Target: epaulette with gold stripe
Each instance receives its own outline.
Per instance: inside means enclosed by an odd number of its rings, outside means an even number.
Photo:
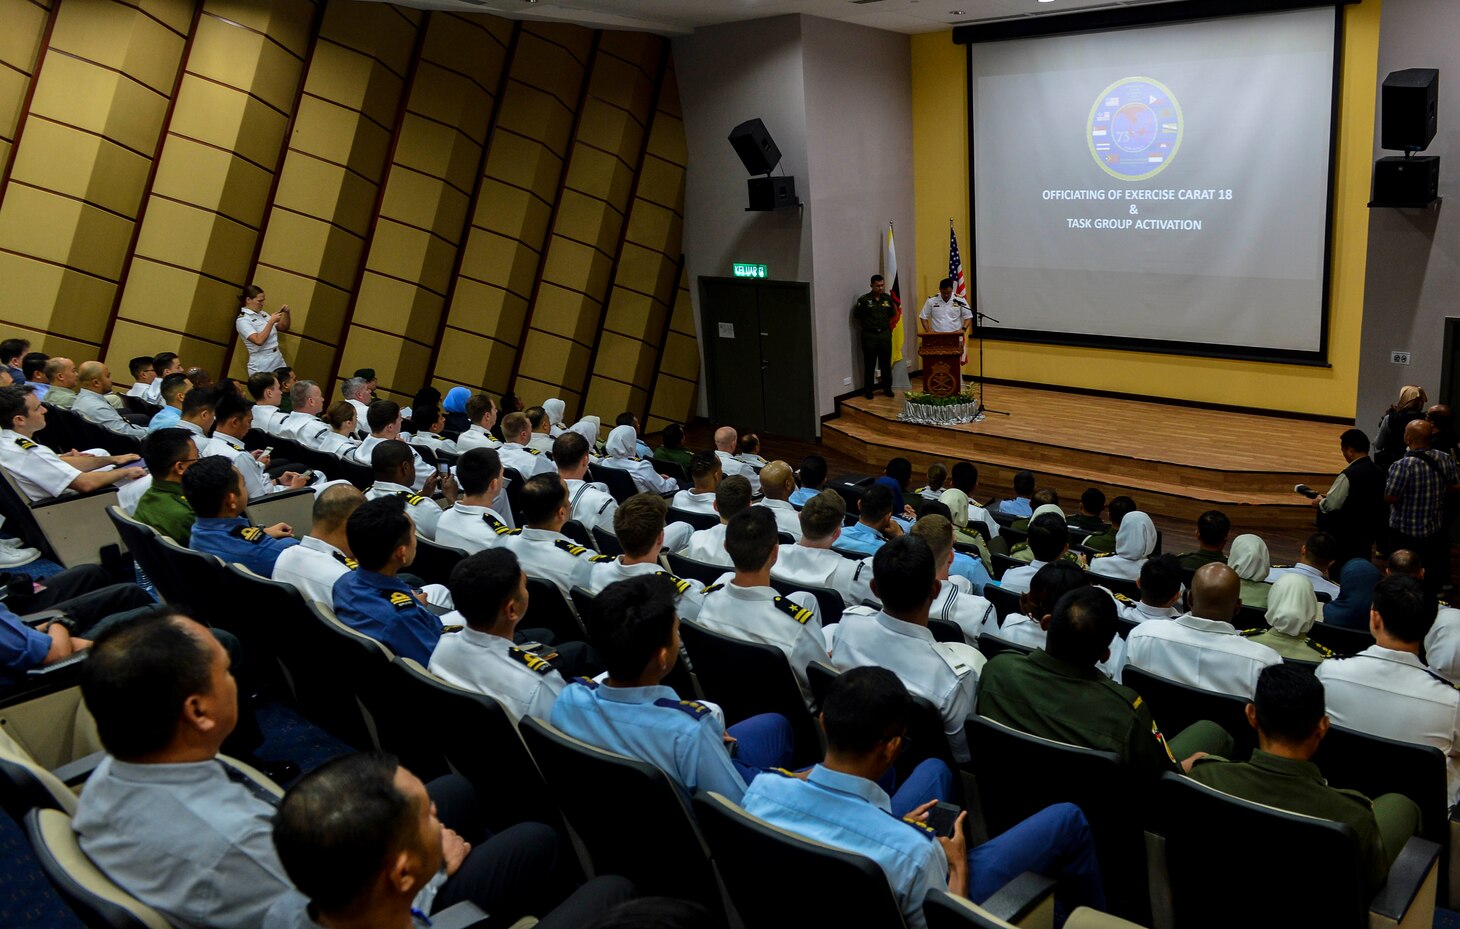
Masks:
[[[387,598],[389,602],[399,610],[412,609],[419,603],[410,593],[402,591],[390,591]]]
[[[1325,659],[1331,658],[1337,655],[1335,651],[1309,637],[1305,639],[1305,644],[1310,648],[1317,652]]]
[[[266,534],[263,529],[253,526],[239,526],[230,530],[230,534],[245,541],[255,544],[261,543]]]
[[[538,674],[546,674],[554,670],[549,660],[514,646],[509,648],[509,656],[514,660],[524,665]]]
[[[704,587],[702,592],[706,594],[723,588],[725,585],[717,583]]]
[[[408,505],[412,506],[416,506],[426,502],[427,498],[410,491],[397,491],[394,495],[405,499]]]
[[[776,596],[772,599],[775,606],[803,626],[813,615],[812,611],[780,596]]]
[[[930,839],[936,839],[936,831],[924,822],[908,817],[902,817],[903,822],[915,828],[921,834]]]
[[[674,586],[678,594],[682,595],[690,589],[690,585],[688,581],[679,578],[669,572],[659,571],[652,576],[667,578]]]

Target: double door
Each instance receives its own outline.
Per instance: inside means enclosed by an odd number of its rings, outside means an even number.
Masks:
[[[806,440],[814,440],[817,430],[810,284],[797,282],[700,277],[701,329],[706,356],[709,413],[714,425],[733,425],[741,432],[771,433]]]

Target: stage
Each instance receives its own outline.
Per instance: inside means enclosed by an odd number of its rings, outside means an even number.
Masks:
[[[1234,521],[1234,532],[1312,528],[1314,512],[1307,499],[1292,492],[1293,485],[1304,482],[1322,492],[1344,466],[1337,441],[1345,426],[1298,418],[1204,409],[1171,403],[1110,398],[1052,389],[986,385],[986,405],[1011,415],[988,414],[984,421],[954,426],[932,426],[898,422],[902,396],[847,399],[839,403],[839,415],[822,425],[822,443],[866,465],[867,473],[880,474],[887,460],[898,455],[911,459],[918,483],[930,462],[968,460],[979,466],[980,482],[975,495],[981,500],[1012,495],[1012,475],[1023,468],[1035,472],[1037,485],[1057,488],[1064,508],[1073,513],[1084,488],[1097,485],[1110,498],[1123,494],[1133,497],[1142,511],[1176,520],[1193,520],[1206,509],[1222,509]]]

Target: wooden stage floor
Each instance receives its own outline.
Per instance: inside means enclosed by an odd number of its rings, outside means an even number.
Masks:
[[[1099,397],[1050,389],[991,385],[986,388],[986,405],[1010,415],[988,414],[983,422],[952,426],[929,426],[898,422],[904,398],[851,399],[840,403],[839,416],[823,424],[822,443],[865,465],[869,473],[880,473],[889,457],[908,456],[920,478],[930,462],[968,460],[980,466],[979,498],[1009,495],[1015,471],[1034,470],[1038,486],[1055,486],[1066,509],[1072,510],[1085,487],[1098,486],[1110,497],[1127,493],[1146,512],[1180,521],[1194,520],[1204,509],[1221,508],[1233,519],[1234,531],[1311,530],[1314,514],[1306,499],[1291,491],[1296,482],[1324,489],[1344,464],[1337,445],[1343,426],[1296,418],[1211,410],[1158,402]]]

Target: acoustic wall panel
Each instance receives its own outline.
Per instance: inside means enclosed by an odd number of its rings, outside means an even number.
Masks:
[[[327,385],[360,366],[374,367],[385,385],[407,396],[423,382],[520,393],[529,404],[553,395],[609,418],[626,407],[646,418],[683,420],[692,410],[698,367],[691,317],[671,312],[680,280],[684,142],[667,42],[654,36],[342,0],[0,0],[0,333],[26,333],[40,350],[108,361],[121,385],[128,357],[171,349],[214,372],[243,373],[245,355],[233,330],[239,286],[252,281],[266,288],[270,310],[286,301],[296,310],[282,349],[298,371]]]
[[[480,178],[491,115],[505,65],[513,27],[504,20],[429,13],[392,152],[392,158],[363,273],[358,286],[340,364],[341,371],[373,366],[381,384],[409,393],[430,379],[432,357],[467,227],[468,210]]]

